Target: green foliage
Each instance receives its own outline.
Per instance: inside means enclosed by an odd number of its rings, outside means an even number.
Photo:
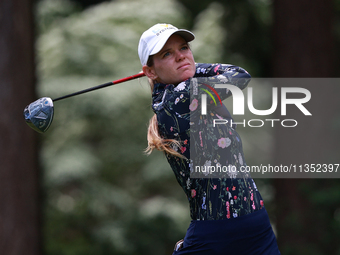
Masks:
[[[221,26],[222,36],[215,39],[222,40],[222,45],[223,49],[220,52],[220,58],[222,63],[231,63],[243,67],[251,73],[253,77],[271,77],[271,67],[272,61],[271,57],[272,49],[271,45],[272,13],[272,0],[262,0],[258,1],[252,0],[217,0],[213,2],[209,0],[202,0],[198,1],[192,0],[178,0],[191,12],[192,18],[190,25],[195,28],[197,20],[208,7],[214,5],[218,10],[217,14],[219,18],[219,23]],[[216,29],[211,21],[212,26],[203,31],[208,35],[211,29]],[[210,40],[214,40],[214,37],[210,37]]]
[[[48,255],[59,254],[73,255],[96,254],[170,254],[176,241],[183,238],[190,221],[187,201],[162,153],[156,152],[147,157],[143,152],[147,145],[146,136],[148,120],[152,116],[150,90],[147,80],[144,78],[64,100],[55,103],[55,114],[52,126],[42,137],[41,161],[44,172],[44,250]],[[171,23],[179,27],[185,27],[187,20],[185,10],[175,1],[170,0],[164,1],[146,0],[106,2],[79,13],[79,6],[67,1],[41,0],[37,6],[37,20],[40,33],[37,42],[38,94],[54,98],[83,89],[137,73],[141,70],[137,52],[137,47],[140,35],[145,29],[158,22]],[[221,40],[212,41],[203,48],[209,38],[202,36],[202,40],[198,38],[192,46],[198,59],[208,59],[206,52],[210,54],[210,61],[218,62],[221,49]],[[220,13],[215,4],[200,16],[194,32],[202,35],[208,24],[212,27],[211,19],[219,23]],[[216,23],[210,34],[217,37],[223,31]]]
[[[153,114],[150,107],[150,89],[145,78],[68,99],[55,103],[55,114],[53,123],[47,133],[42,136],[41,161],[44,172],[44,251],[48,255],[116,254],[120,255],[171,254],[175,242],[183,237],[190,221],[187,201],[162,153],[156,152],[147,157],[143,151],[147,145],[146,136],[148,121]],[[266,0],[256,1],[221,1],[163,0],[125,0],[106,2],[81,11],[79,6],[68,0],[40,0],[37,5],[38,38],[37,42],[38,94],[53,98],[137,73],[141,70],[137,52],[138,41],[142,32],[153,24],[161,22],[171,23],[179,27],[188,27],[197,35],[191,46],[197,62],[215,62],[230,63],[244,67],[254,76],[269,77],[270,57],[271,2]],[[248,164],[258,165],[258,160],[270,161],[273,139],[266,129],[248,131],[240,128]],[[316,207],[326,208],[319,217],[327,217],[333,233],[339,237],[340,218],[338,188],[334,185],[315,192],[309,185],[303,192],[313,194],[310,198]],[[275,192],[270,180],[256,180],[274,224],[275,204],[271,203]],[[323,232],[323,244],[332,238]],[[294,254],[294,247],[286,247],[287,255],[289,250]],[[257,97],[264,101],[269,99]]]

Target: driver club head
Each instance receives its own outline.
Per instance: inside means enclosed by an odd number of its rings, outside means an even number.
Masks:
[[[26,122],[31,128],[40,133],[43,133],[47,131],[51,124],[53,119],[54,111],[53,103],[52,99],[47,97],[43,97],[26,106],[24,110],[24,117]]]

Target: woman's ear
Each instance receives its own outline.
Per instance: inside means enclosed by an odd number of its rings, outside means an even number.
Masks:
[[[142,68],[143,71],[146,76],[152,80],[156,80],[158,77],[153,67],[150,67],[146,65],[145,64]]]

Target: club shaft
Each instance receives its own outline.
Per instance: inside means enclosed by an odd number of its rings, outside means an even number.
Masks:
[[[96,90],[110,86],[114,85],[131,80],[145,76],[145,74],[143,73],[139,73],[137,74],[120,79],[119,79],[115,81],[109,82],[93,87],[76,92],[63,96],[57,98],[52,100],[53,102],[67,98],[82,94],[92,91]]]

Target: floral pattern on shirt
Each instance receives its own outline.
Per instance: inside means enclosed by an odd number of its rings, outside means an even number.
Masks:
[[[244,157],[241,138],[236,131],[234,126],[227,125],[219,125],[213,129],[212,124],[212,119],[217,118],[233,119],[227,109],[215,109],[214,101],[208,102],[209,113],[203,116],[199,113],[201,108],[198,92],[195,98],[190,91],[194,85],[205,83],[211,85],[225,83],[232,84],[242,89],[246,87],[251,77],[245,70],[237,66],[222,64],[196,64],[196,73],[194,77],[175,86],[171,84],[155,84],[152,97],[153,101],[152,107],[157,116],[159,131],[164,138],[175,139],[181,141],[181,147],[173,148],[186,157],[185,159],[166,154],[167,159],[175,175],[178,182],[184,191],[189,201],[191,218],[195,220],[214,220],[234,218],[251,213],[264,207],[262,198],[253,180],[249,175],[228,171],[222,175],[213,175],[206,171],[207,178],[191,178],[190,174],[193,170],[193,165],[213,166],[233,166],[238,169],[242,166],[246,166],[246,162]],[[230,96],[231,92],[227,89],[215,89],[222,100]],[[197,157],[203,162],[194,162],[190,157],[190,152],[203,157]],[[197,128],[192,129],[193,125]]]

